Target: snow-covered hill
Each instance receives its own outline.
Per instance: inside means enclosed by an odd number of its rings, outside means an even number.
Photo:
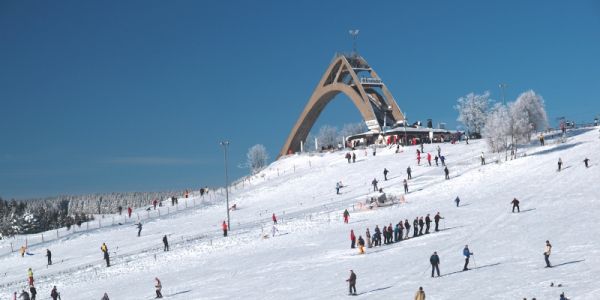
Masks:
[[[451,180],[445,180],[442,167],[428,166],[424,159],[418,167],[414,147],[406,147],[402,153],[394,153],[394,149],[380,149],[375,156],[358,150],[356,163],[346,163],[345,152],[294,156],[279,160],[232,192],[230,202],[239,208],[231,212],[232,230],[227,238],[223,237],[219,226],[225,217],[225,204],[220,202],[189,208],[183,212],[145,221],[141,237],[137,237],[137,229],[130,224],[82,232],[30,247],[31,254],[22,258],[18,253],[0,256],[0,298],[6,299],[27,286],[26,268],[33,268],[38,292],[47,300],[52,286],[56,285],[63,299],[100,299],[105,291],[113,299],[150,299],[154,297],[153,279],[158,276],[163,284],[163,294],[169,299],[338,299],[347,297],[347,278],[351,268],[357,273],[358,297],[373,299],[411,299],[420,285],[430,299],[557,299],[562,290],[573,299],[600,299],[600,284],[595,281],[600,274],[600,229],[596,226],[599,220],[600,144],[597,128],[571,131],[566,144],[548,139],[544,147],[533,145],[523,148],[519,159],[504,162],[504,155],[485,153],[487,164],[481,167],[478,155],[487,150],[483,141],[474,141],[469,144],[440,144],[450,172]],[[365,230],[408,219],[438,213],[442,215],[441,231],[396,243],[368,249],[360,256],[357,249],[350,249],[349,230],[364,237]],[[387,195],[402,196],[406,168],[410,165],[413,171],[406,202],[389,207],[361,211],[358,204],[372,195],[371,181],[376,177]],[[431,279],[429,257],[436,250],[440,256],[442,277]],[[466,243],[475,255],[469,272],[461,272],[464,261],[462,250]],[[105,267],[99,248],[105,241],[112,255],[110,268]],[[545,268],[543,253],[546,239],[552,243],[551,268]],[[521,202],[521,213],[511,213],[510,202],[516,196]],[[278,215],[277,235],[268,238],[272,229],[271,213]],[[47,267],[44,255],[47,248],[52,250],[55,264]],[[171,251],[163,253],[161,238],[169,235]],[[346,225],[341,218],[344,208],[350,211],[350,222]],[[345,187],[336,196],[335,184],[341,180]],[[425,152],[436,153],[435,145],[425,145]],[[564,162],[563,171],[556,171],[559,156]],[[390,170],[388,182],[383,180],[383,168]],[[461,197],[461,207],[455,207],[455,196]],[[591,160],[587,170],[583,163],[585,156]],[[550,287],[552,282],[563,287]]]

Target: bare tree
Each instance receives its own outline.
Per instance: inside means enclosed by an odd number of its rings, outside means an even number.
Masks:
[[[251,169],[252,175],[260,171],[266,167],[268,158],[268,154],[266,148],[261,144],[257,144],[251,147],[250,147],[247,153],[247,166]]]

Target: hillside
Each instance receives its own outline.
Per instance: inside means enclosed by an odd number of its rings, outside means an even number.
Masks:
[[[230,194],[230,202],[239,208],[231,212],[232,232],[224,239],[220,229],[226,210],[222,196],[213,201],[196,200],[202,204],[177,213],[144,221],[142,235],[138,238],[133,222],[78,233],[29,247],[30,254],[22,258],[18,253],[0,256],[0,295],[4,299],[26,287],[26,269],[33,267],[38,292],[46,298],[55,284],[64,299],[100,299],[104,291],[113,299],[153,299],[153,279],[158,276],[163,284],[163,294],[169,299],[341,299],[347,297],[346,279],[351,268],[356,272],[359,297],[370,299],[412,299],[419,286],[423,286],[428,299],[557,299],[562,290],[572,299],[598,299],[600,285],[595,280],[600,273],[600,245],[597,213],[600,207],[597,184],[600,180],[600,141],[597,128],[571,131],[565,144],[549,139],[543,148],[535,144],[521,148],[521,158],[504,162],[504,155],[485,153],[487,164],[481,167],[478,156],[486,149],[484,141],[473,141],[469,144],[440,144],[450,172],[450,180],[445,180],[442,167],[430,166],[424,161],[417,167],[414,147],[406,147],[402,153],[394,153],[394,149],[379,149],[376,156],[358,150],[356,163],[346,163],[345,152],[291,156],[275,162]],[[416,216],[442,214],[441,231],[396,243],[368,249],[366,255],[358,255],[358,249],[350,249],[349,233],[351,229],[363,237],[366,230],[407,219],[411,222]],[[404,203],[371,210],[358,210],[358,204],[372,195],[371,182],[375,176],[386,193],[400,197],[403,193],[402,181],[410,164],[414,173]],[[440,255],[442,278],[430,278],[429,256],[435,251]],[[463,263],[462,249],[467,243],[475,255],[471,271],[461,272]],[[555,268],[544,268],[543,250],[546,239],[553,244],[553,252],[550,259]],[[110,268],[106,268],[99,248],[104,241],[112,253]],[[271,233],[273,212],[279,217],[276,237],[262,238]],[[521,202],[521,213],[511,213],[510,202],[516,196]],[[52,249],[55,264],[46,268],[45,248]],[[172,251],[163,252],[161,237],[168,234]],[[350,224],[342,223],[343,209],[350,210]],[[560,156],[564,162],[563,170],[557,173],[555,164]],[[345,186],[337,196],[334,184],[341,180]],[[425,145],[425,152],[435,153],[435,145]],[[390,170],[388,182],[383,180],[383,168]],[[590,158],[590,168],[584,168],[584,157]],[[461,197],[461,207],[455,207],[455,196]],[[550,282],[561,283],[562,287],[550,287]],[[11,241],[0,241],[0,249]]]

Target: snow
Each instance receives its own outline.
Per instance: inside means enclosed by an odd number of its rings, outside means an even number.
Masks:
[[[594,130],[573,130],[564,145],[548,138],[544,147],[533,144],[520,149],[521,158],[504,162],[504,154],[487,153],[484,140],[472,141],[468,144],[441,144],[452,179],[444,180],[443,167],[428,166],[425,159],[417,167],[414,147],[406,147],[402,153],[394,153],[394,149],[380,149],[375,157],[357,149],[357,163],[348,164],[342,152],[313,155],[298,155],[281,159],[230,192],[230,205],[237,204],[237,210],[231,211],[232,231],[225,239],[220,229],[226,210],[223,198],[173,214],[145,221],[141,237],[137,238],[137,228],[130,223],[77,233],[28,248],[34,255],[22,257],[17,253],[0,256],[0,298],[8,299],[13,292],[26,288],[26,270],[32,266],[38,292],[45,300],[53,285],[57,286],[63,299],[100,299],[105,291],[113,299],[153,299],[153,277],[161,278],[164,296],[169,299],[342,299],[347,297],[347,279],[352,268],[357,275],[358,297],[373,299],[412,299],[419,286],[423,286],[428,299],[557,299],[561,291],[573,299],[598,299],[600,287],[596,280],[600,274],[600,230],[597,226],[600,143],[597,126]],[[417,216],[434,215],[438,210],[445,219],[441,222],[442,231],[381,247],[366,249],[367,255],[358,255],[358,249],[350,249],[349,229],[364,237],[365,230],[406,219],[411,222]],[[402,195],[406,168],[410,165],[413,173],[405,203],[372,210],[359,210],[357,203],[366,200],[372,193],[371,180],[376,177],[387,195]],[[430,278],[429,257],[435,250],[440,255],[442,278]],[[464,261],[462,250],[466,243],[475,255],[471,262],[472,271],[461,272]],[[543,250],[547,239],[552,243],[551,269],[544,268]],[[99,249],[105,241],[111,253],[111,268],[106,268]],[[510,201],[516,196],[520,201],[521,213],[511,213]],[[161,239],[167,233],[172,251],[163,253]],[[46,267],[45,248],[52,249],[54,265]],[[277,235],[271,237],[273,211],[278,216]],[[347,208],[350,212],[350,224],[343,224],[342,211]],[[335,193],[336,181],[343,181],[341,196]],[[435,153],[437,144],[425,145],[425,152]],[[481,166],[479,157],[484,150],[488,165]],[[559,156],[564,161],[563,172],[556,171]],[[586,169],[583,164],[584,157],[590,158],[591,167]],[[383,180],[383,167],[389,170],[388,181]],[[461,197],[461,206],[457,208],[454,202],[456,195]],[[0,249],[14,240],[0,240]],[[552,282],[563,287],[550,287]]]

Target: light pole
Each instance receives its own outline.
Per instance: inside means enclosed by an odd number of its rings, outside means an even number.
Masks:
[[[225,184],[226,196],[226,200],[227,220],[227,224],[228,230],[231,230],[230,221],[229,207],[228,194],[228,170],[227,165],[228,167],[227,160],[227,148],[229,145],[229,141],[223,141],[219,143],[221,144],[219,145],[223,146],[224,152],[225,175],[225,180],[226,186]]]
[[[404,115],[404,123],[403,121],[404,129],[404,146],[407,146],[408,144],[406,128],[407,117],[405,113]]]
[[[355,55],[357,54],[356,43],[357,37],[359,33],[359,30],[357,29],[353,30],[349,30],[350,35],[353,37],[353,54]]]
[[[504,83],[500,83],[499,86],[499,87],[501,90],[503,105],[506,105],[505,98],[505,89],[507,86],[508,85]],[[507,161],[508,149],[508,147],[506,147],[505,152],[505,161]],[[507,142],[505,136],[505,146]],[[513,143],[515,142],[510,142]],[[508,112],[508,109],[507,110]],[[512,124],[511,125],[512,127]],[[511,135],[512,137],[512,134]],[[512,148],[512,145],[511,146]]]

